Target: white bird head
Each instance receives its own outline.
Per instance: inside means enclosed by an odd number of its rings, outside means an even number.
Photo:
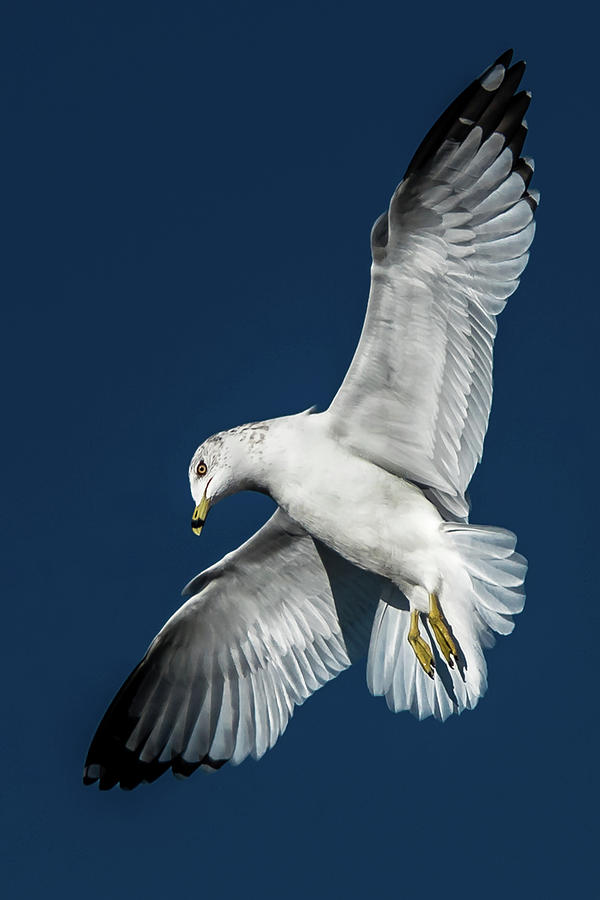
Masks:
[[[192,528],[195,534],[200,534],[210,508],[224,497],[248,489],[260,490],[256,479],[257,466],[262,456],[262,442],[268,428],[268,423],[254,423],[216,434],[204,441],[197,449],[192,458],[189,468],[189,477],[191,493],[196,505],[192,519]]]

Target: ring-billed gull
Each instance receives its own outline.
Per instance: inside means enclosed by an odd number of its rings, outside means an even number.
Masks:
[[[516,537],[505,529],[468,525],[467,485],[481,456],[492,396],[492,355],[497,319],[528,261],[538,195],[527,189],[534,166],[520,156],[527,130],[523,119],[531,95],[517,91],[525,63],[510,64],[509,50],[453,102],[422,141],[386,211],[372,227],[372,284],[364,327],[351,367],[329,409],[245,425],[207,439],[193,455],[188,474],[195,505],[191,528],[199,535],[209,510],[221,498],[244,489],[269,493],[279,510],[249,541],[192,580],[183,593],[189,598],[163,627],[108,709],[90,746],[83,781],[128,788],[156,778],[170,767],[178,775],[263,755],[283,732],[296,705],[367,652],[367,682],[372,694],[384,695],[390,708],[441,719],[475,706],[487,687],[484,649],[494,644],[494,633],[509,634],[524,602],[525,559],[515,552]]]

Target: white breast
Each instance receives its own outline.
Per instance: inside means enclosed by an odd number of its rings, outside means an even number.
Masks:
[[[401,587],[417,583],[435,591],[439,570],[436,558],[443,549],[440,528],[441,517],[419,488],[345,449],[329,435],[325,414],[289,417],[270,449],[270,477],[269,492],[275,501],[308,531],[354,564],[389,578]]]

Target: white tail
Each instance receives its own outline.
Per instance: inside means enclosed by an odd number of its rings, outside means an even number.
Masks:
[[[367,669],[367,683],[373,695],[385,695],[389,707],[394,711],[409,710],[421,719],[432,715],[443,721],[453,713],[474,707],[487,688],[487,669],[483,649],[492,647],[495,642],[494,633],[508,635],[514,628],[513,616],[523,609],[525,598],[523,587],[527,565],[526,558],[515,552],[516,536],[505,529],[444,522],[442,527],[456,553],[452,554],[454,562],[445,574],[439,597],[443,612],[459,648],[459,662],[451,669],[439,651],[425,618],[421,617],[421,635],[429,643],[435,658],[435,674],[432,679],[424,672],[408,642],[410,615],[407,599],[391,584],[379,603],[372,630]]]

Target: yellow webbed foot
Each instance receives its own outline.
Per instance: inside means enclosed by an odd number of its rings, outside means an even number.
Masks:
[[[419,662],[423,669],[429,677],[433,678],[434,670],[434,662],[433,655],[426,641],[420,636],[418,623],[419,621],[419,612],[415,610],[411,612],[411,620],[408,640]]]
[[[456,644],[450,632],[448,624],[445,619],[441,610],[438,599],[436,594],[430,593],[430,610],[428,615],[428,619],[433,631],[436,641],[441,652],[450,667],[454,667],[454,661],[458,658],[458,654]]]

